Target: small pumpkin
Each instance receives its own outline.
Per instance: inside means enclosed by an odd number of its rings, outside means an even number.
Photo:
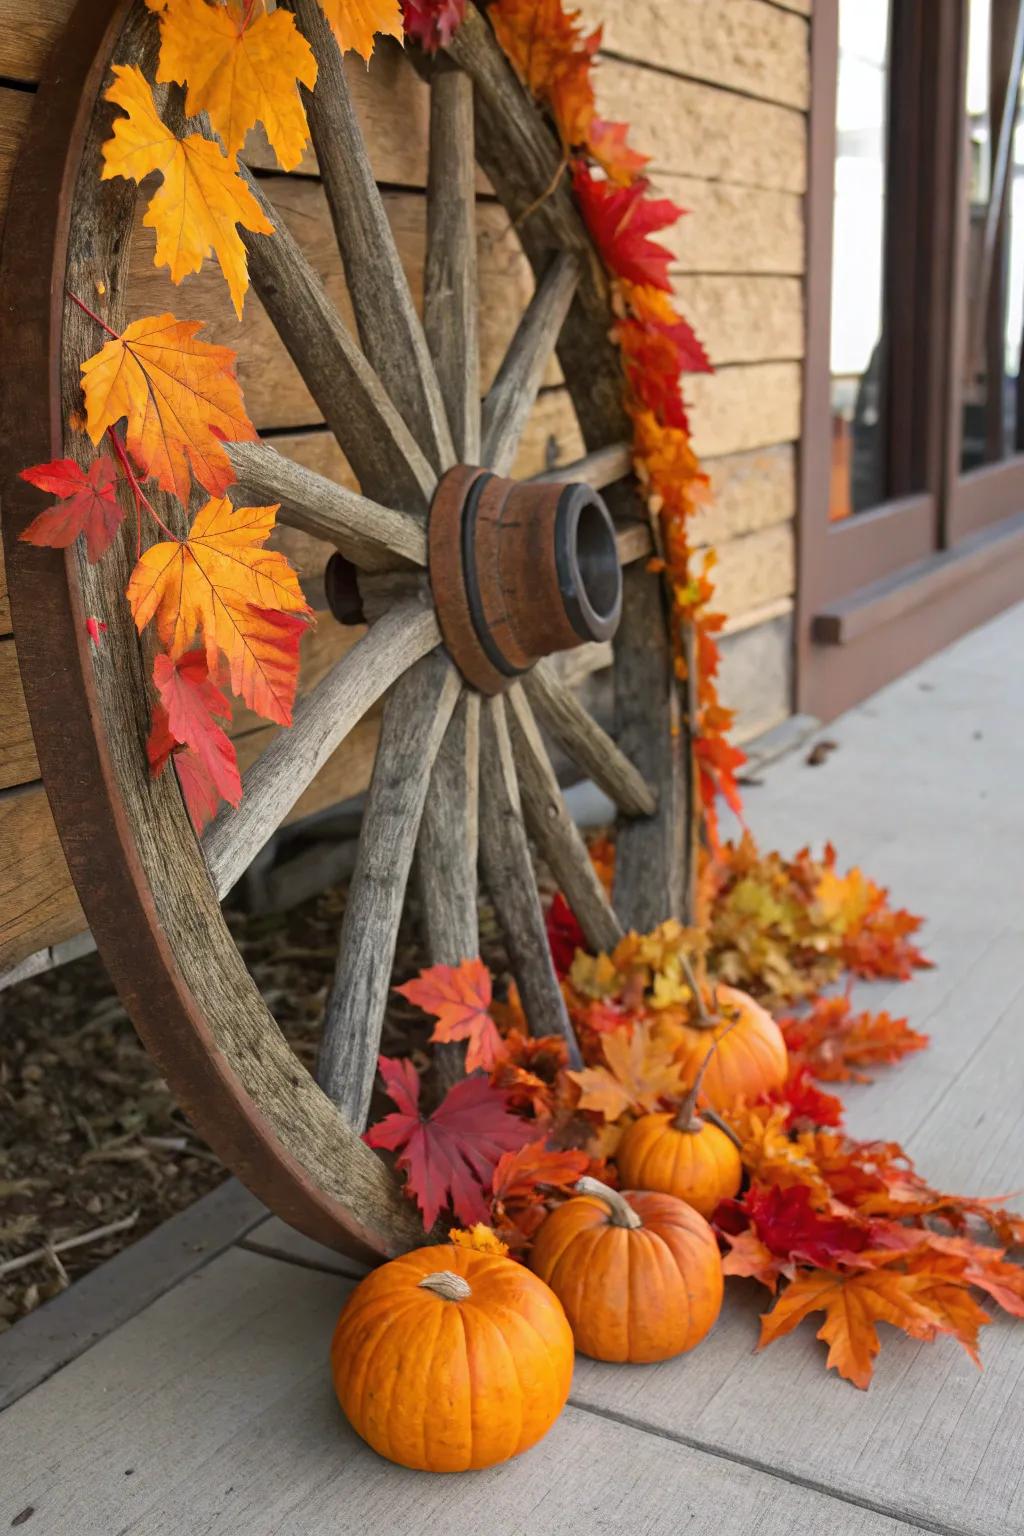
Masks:
[[[708,1222],[690,1206],[667,1194],[645,1191],[616,1192],[596,1179],[584,1177],[576,1184],[577,1195],[555,1209],[540,1227],[531,1254],[531,1266],[562,1301],[579,1351],[602,1361],[648,1363],[670,1358],[694,1347],[709,1332],[719,1313],[723,1292],[722,1266],[717,1243]]]
[[[331,1350],[332,1377],[339,1402],[353,1428],[381,1455],[408,1468],[444,1473],[485,1468],[507,1460],[534,1445],[558,1418],[570,1390],[574,1355],[571,1331],[558,1299],[533,1273],[505,1257],[452,1245],[436,1245],[415,1250],[377,1268],[356,1287],[339,1315]]]
[[[782,1032],[770,1014],[744,991],[718,983],[702,1001],[699,1019],[679,1025],[673,1036],[677,1042],[676,1055],[682,1067],[684,1080],[693,1081],[708,1051],[709,1038],[717,1047],[704,1080],[704,1098],[716,1111],[726,1111],[742,1098],[752,1101],[784,1085],[788,1074],[788,1055]]]
[[[719,1046],[717,1040],[708,1050],[692,1086],[675,1113],[652,1113],[642,1116],[625,1129],[614,1156],[622,1180],[628,1187],[665,1192],[687,1202],[704,1217],[710,1217],[721,1199],[735,1197],[742,1181],[742,1162],[735,1139],[727,1130],[712,1122],[704,1122],[695,1109],[706,1074]]]

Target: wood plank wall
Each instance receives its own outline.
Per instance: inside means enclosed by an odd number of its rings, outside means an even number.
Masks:
[[[605,24],[598,100],[604,115],[633,122],[635,146],[652,155],[651,176],[657,188],[690,211],[672,236],[676,298],[704,340],[718,372],[686,382],[698,448],[710,473],[712,496],[697,522],[697,539],[718,549],[717,593],[727,620],[722,669],[723,695],[738,712],[738,737],[746,740],[791,713],[797,443],[804,340],[803,293],[807,113],[809,105],[809,0],[584,0],[583,13]]]
[[[704,338],[719,372],[689,383],[699,447],[711,473],[713,499],[700,517],[699,537],[719,548],[719,591],[729,620],[723,671],[727,695],[739,707],[744,735],[774,723],[789,710],[796,441],[799,415],[808,26],[809,0],[583,0],[584,16],[605,27],[598,96],[605,115],[630,120],[637,145],[651,153],[656,186],[691,210],[672,242],[677,296]],[[83,922],[49,815],[24,706],[0,560],[0,971],[80,930]],[[237,347],[246,405],[260,430],[274,434],[277,447],[325,473],[349,479],[348,469],[258,302],[250,294],[242,324],[235,321],[222,280],[212,266],[176,290],[152,265],[152,233],[136,223],[130,314],[164,311],[207,321],[209,338]],[[396,48],[384,47],[368,72],[356,60],[349,79],[406,270],[418,299],[423,262],[427,92]],[[45,58],[72,8],[72,0],[36,0],[32,7],[0,0],[0,220],[13,163]],[[487,386],[533,285],[508,219],[481,178],[478,224],[483,311],[481,389]],[[275,173],[272,158],[256,133],[246,155],[345,314],[351,312],[313,157],[291,178]],[[556,365],[552,366],[515,470],[523,475],[569,461],[583,451],[577,425]],[[360,790],[368,779],[377,732],[371,719],[335,757],[295,811],[301,815]],[[311,686],[357,636],[324,617],[304,645],[303,687]],[[323,567],[325,548],[304,535],[286,531],[279,537],[312,589]],[[235,725],[243,768],[253,760],[275,731],[242,710]]]

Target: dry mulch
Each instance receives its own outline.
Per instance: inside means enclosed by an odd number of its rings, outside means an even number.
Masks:
[[[98,956],[90,955],[0,993],[0,1332],[108,1258],[215,1187],[228,1171],[191,1128],[135,1033]],[[326,993],[332,976],[345,891],[338,886],[282,914],[255,916],[230,911],[227,918],[249,969],[289,1042],[306,1066],[313,1068]],[[425,1043],[428,1030],[415,1010],[396,997],[385,1021],[383,1048],[389,1054]],[[424,963],[416,937],[415,904],[410,903],[399,939],[394,979],[403,981]],[[487,907],[481,910],[482,949],[497,976],[507,965]],[[32,1262],[5,1271],[11,1260],[42,1251]],[[71,1248],[61,1245],[76,1237],[89,1239]]]

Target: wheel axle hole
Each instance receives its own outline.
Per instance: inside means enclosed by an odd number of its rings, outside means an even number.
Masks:
[[[576,526],[575,562],[578,573],[582,595],[598,618],[606,622],[614,618],[621,601],[621,580],[614,529],[604,509],[591,501],[582,506]]]

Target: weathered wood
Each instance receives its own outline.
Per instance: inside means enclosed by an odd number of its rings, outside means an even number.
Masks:
[[[647,557],[654,553],[654,542],[649,525],[639,522],[618,525],[616,532],[616,545],[620,565],[625,566]]]
[[[434,765],[420,827],[416,858],[416,875],[425,946],[431,964],[456,965],[479,954],[478,893],[480,694],[464,688]],[[434,1046],[434,1062],[437,1085],[443,1091],[463,1076],[466,1048],[462,1042]]]
[[[317,275],[283,222],[278,218],[257,181],[243,169],[242,174],[266,217],[276,224],[270,236],[241,231],[248,254],[251,281],[306,384],[367,494],[387,497],[407,511],[420,511],[430,500],[437,476],[392,402],[380,380],[331,304]]]
[[[623,930],[609,902],[582,837],[567,808],[530,706],[520,685],[514,685],[507,695],[507,715],[526,826],[579,922],[591,951],[609,954],[623,935]]]
[[[14,640],[9,637],[0,639],[0,790],[39,779],[39,768],[26,706]]]
[[[519,789],[503,699],[499,696],[484,700],[481,711],[480,820],[480,850],[483,875],[500,923],[531,1034],[559,1034],[566,1040],[572,1067],[583,1064],[552,960],[521,809]]]
[[[477,272],[473,90],[469,77],[457,69],[439,66],[431,81],[430,153],[427,250],[424,277],[424,328],[437,371],[456,453],[461,462],[476,464],[480,456],[479,339],[478,313],[480,298]]]
[[[318,1080],[348,1124],[360,1133],[365,1125],[373,1087],[382,1024],[407,881],[433,765],[461,689],[458,673],[440,648],[417,663],[398,683],[385,705],[379,749],[363,818],[358,856],[346,902],[334,979],[326,1010],[318,1063]]]
[[[328,19],[317,0],[287,0],[317,59],[318,75],[315,91],[300,87],[354,307],[363,352],[435,470],[442,471],[454,463],[455,455],[439,385],[420,320],[416,313],[352,103],[340,52]]]
[[[639,771],[620,748],[594,721],[549,662],[540,662],[523,678],[523,687],[531,706],[545,728],[579,767],[612,799],[623,815],[641,817],[652,816],[657,806],[656,794]]]
[[[595,451],[571,463],[531,476],[533,480],[559,484],[586,483],[598,491],[629,474],[632,468],[632,448],[628,442],[621,442]]]
[[[70,876],[44,790],[40,783],[0,796],[0,971],[4,971],[45,946],[73,936],[87,926]]]
[[[203,846],[215,889],[222,896],[227,893],[346,735],[382,694],[437,643],[439,633],[433,611],[416,602],[397,608],[377,622],[317,686],[297,703],[291,728],[276,738],[243,778],[243,799],[237,809],[225,806],[204,835]]]
[[[231,494],[237,504],[263,505],[276,501],[282,503],[277,521],[298,528],[334,544],[348,559],[365,570],[387,570],[399,563],[426,564],[426,537],[422,524],[409,514],[385,507],[300,465],[265,442],[227,444],[227,449],[238,480]]]
[[[647,818],[619,818],[612,902],[624,925],[645,933],[670,916],[682,916],[688,864],[688,813],[686,764],[679,693],[675,684],[672,653],[661,577],[636,564],[624,570],[623,614],[616,642],[615,694],[616,736],[624,752],[657,792],[657,811]],[[661,730],[651,731],[651,720],[661,721]]]
[[[477,884],[480,710],[480,694],[465,688],[453,715],[435,762],[421,824],[417,852],[418,880],[427,951],[432,964],[454,965],[479,953]]]
[[[580,267],[575,257],[567,252],[554,258],[540,282],[511,343],[494,382],[485,399],[482,412],[482,455],[484,463],[501,475],[507,474],[512,464],[520,438],[540,387],[548,360],[554,352],[579,279]]]

